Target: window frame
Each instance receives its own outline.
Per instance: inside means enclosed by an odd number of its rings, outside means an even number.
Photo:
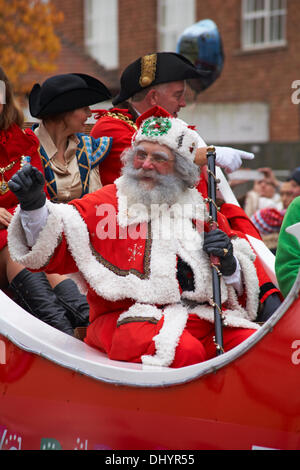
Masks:
[[[271,0],[263,0],[263,9],[249,12],[247,10],[247,5],[249,0],[242,0],[241,21],[241,47],[243,51],[251,51],[284,46],[287,44],[286,33],[287,4],[286,0],[282,0],[284,4],[282,8],[271,10]],[[249,34],[246,22],[254,21],[259,18],[264,19],[264,28],[263,26],[264,37],[263,41],[255,43],[250,41],[248,36]],[[270,38],[271,30],[271,17],[278,17],[282,22],[282,39],[273,40]]]
[[[190,26],[195,23],[196,19],[196,12],[197,4],[196,0],[190,0],[193,10],[191,16],[193,17],[192,22],[186,25],[182,26],[179,32],[179,23],[173,24],[168,24],[162,21],[162,17],[164,16],[163,11],[165,8],[165,12],[172,7],[172,3],[175,0],[157,0],[157,39],[158,51],[171,51],[176,49],[177,41],[179,39],[179,35],[183,32],[186,27]],[[175,43],[170,47],[164,45],[174,42],[170,38],[171,35],[176,35],[177,38]],[[188,8],[186,0],[180,0],[184,9]],[[178,11],[177,7],[174,11]],[[165,13],[166,17],[169,13]],[[174,10],[174,4],[173,7]]]
[[[104,56],[100,54],[95,54],[92,49],[97,48],[100,52],[103,45],[101,42],[101,34],[97,35],[90,34],[89,25],[91,25],[91,31],[96,23],[97,25],[97,20],[98,16],[93,13],[90,8],[90,3],[93,7],[95,0],[84,0],[84,45],[86,50],[89,55],[101,65],[109,70],[113,70],[118,68],[119,64],[119,45],[118,18],[118,0],[115,0],[116,19],[116,23],[114,26],[115,34],[111,34],[110,37],[114,38],[114,42],[111,42],[112,46],[109,46],[110,53],[110,57],[113,50],[114,50],[114,55],[113,60],[109,65],[105,60]],[[112,2],[109,3],[112,5]],[[105,38],[108,36],[104,36]]]

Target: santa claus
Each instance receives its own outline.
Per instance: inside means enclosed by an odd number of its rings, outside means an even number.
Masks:
[[[232,231],[224,216],[220,216],[218,229],[209,232],[207,205],[196,187],[200,173],[198,149],[203,147],[203,142],[198,133],[181,120],[157,108],[145,112],[138,120],[138,128],[133,137],[131,147],[123,153],[123,173],[115,182],[68,204],[54,204],[44,199],[42,175],[33,167],[26,165],[8,183],[20,202],[20,207],[9,227],[9,245],[11,256],[32,270],[60,273],[76,273],[87,291],[87,296],[90,306],[90,319],[85,342],[107,353],[111,359],[163,366],[182,367],[209,359],[215,355],[213,293],[210,254],[220,257],[220,279],[223,326],[223,347],[225,352],[253,334],[259,327],[256,321],[259,308],[268,308],[268,299],[277,289],[269,283],[251,247],[242,234]]]

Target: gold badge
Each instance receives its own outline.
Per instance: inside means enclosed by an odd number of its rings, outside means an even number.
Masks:
[[[157,55],[155,54],[150,54],[152,55],[147,55],[141,58],[141,75],[139,81],[140,86],[143,88],[150,86],[153,81],[154,81],[156,72]]]
[[[0,174],[2,179],[0,183],[0,195],[3,195],[9,191],[9,188],[7,182],[4,177],[5,172],[13,168],[13,166],[20,160],[18,159],[17,159],[5,167],[0,167]]]

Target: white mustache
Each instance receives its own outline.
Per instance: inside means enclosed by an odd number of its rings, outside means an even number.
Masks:
[[[138,181],[144,178],[150,178],[156,183],[160,185],[165,185],[168,180],[169,180],[170,176],[168,175],[162,175],[158,173],[154,170],[144,170],[143,168],[137,169],[135,169],[131,167],[130,166],[127,170],[131,177]]]
[[[139,179],[145,177],[152,177],[150,178],[155,179],[159,176],[158,173],[154,170],[145,170],[141,168],[136,170],[136,175],[137,179]]]

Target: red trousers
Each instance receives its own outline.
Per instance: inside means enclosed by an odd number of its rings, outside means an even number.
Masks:
[[[98,326],[97,330],[88,328],[86,342],[92,346],[95,346],[105,351],[111,359],[123,361],[140,363],[142,355],[155,355],[155,344],[152,338],[158,334],[163,324],[163,318],[156,324],[146,322],[132,322],[116,326],[117,319],[120,314],[108,314],[98,318]],[[175,356],[171,366],[175,368],[182,367],[205,361],[216,356],[216,348],[212,337],[215,335],[214,324],[200,318],[195,314],[190,314],[185,328],[175,351]],[[225,352],[231,349],[239,344],[255,332],[257,330],[241,328],[223,327],[223,345]]]

